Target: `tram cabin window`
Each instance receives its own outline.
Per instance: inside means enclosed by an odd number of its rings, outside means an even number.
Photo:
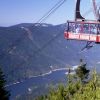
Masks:
[[[97,34],[98,26],[98,24],[90,24],[90,33],[93,34]]]
[[[89,24],[83,24],[83,33],[89,34],[90,33],[89,30]]]
[[[76,33],[82,33],[82,25],[80,23],[76,23],[75,27],[76,31]]]
[[[75,33],[75,23],[71,23],[73,22],[69,23],[68,29],[69,27],[68,31],[73,33],[74,31]]]

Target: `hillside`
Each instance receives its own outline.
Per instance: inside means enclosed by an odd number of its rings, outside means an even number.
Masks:
[[[32,24],[27,23],[23,23],[21,24],[20,24],[8,27],[0,27],[0,65],[2,66],[3,70],[4,71],[7,78],[8,82],[14,82],[22,80],[34,75],[38,75],[49,71],[52,68],[50,67],[51,65],[53,69],[58,68],[60,68],[68,66],[76,65],[79,63],[79,59],[82,58],[87,61],[89,65],[96,65],[100,60],[100,56],[98,55],[100,50],[100,46],[98,45],[94,45],[96,46],[92,48],[85,52],[80,52],[82,48],[83,47],[84,47],[86,43],[85,42],[73,41],[68,41],[64,39],[64,35],[63,33],[65,28],[65,24],[57,25],[52,25],[43,23],[41,25],[37,23]]]

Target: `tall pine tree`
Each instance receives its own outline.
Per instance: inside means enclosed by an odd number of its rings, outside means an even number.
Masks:
[[[6,81],[4,77],[4,75],[0,67],[0,100],[9,100],[10,93],[5,89],[5,85]]]

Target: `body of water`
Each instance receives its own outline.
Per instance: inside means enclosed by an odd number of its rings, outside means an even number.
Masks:
[[[62,83],[66,83],[67,81],[67,75],[65,74],[67,71],[67,69],[60,69],[62,70],[57,70],[53,71],[50,73],[35,77],[32,77],[23,81],[24,82],[19,82],[19,83],[8,86],[7,87],[8,90],[10,90],[11,96],[11,100],[15,100],[13,99],[17,96],[24,95],[26,93],[30,93],[30,92],[34,93],[34,96],[38,96],[38,95],[43,93],[52,85],[56,85]]]

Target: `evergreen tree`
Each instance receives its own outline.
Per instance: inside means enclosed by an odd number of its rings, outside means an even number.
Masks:
[[[8,91],[6,91],[5,86],[6,81],[4,77],[4,75],[0,67],[0,100],[9,100],[9,97],[10,95]]]
[[[76,70],[76,75],[80,78],[81,82],[85,82],[83,81],[88,78],[89,72],[89,70],[87,70],[86,66],[87,64],[82,62],[84,61],[81,59],[80,60],[80,64]]]

